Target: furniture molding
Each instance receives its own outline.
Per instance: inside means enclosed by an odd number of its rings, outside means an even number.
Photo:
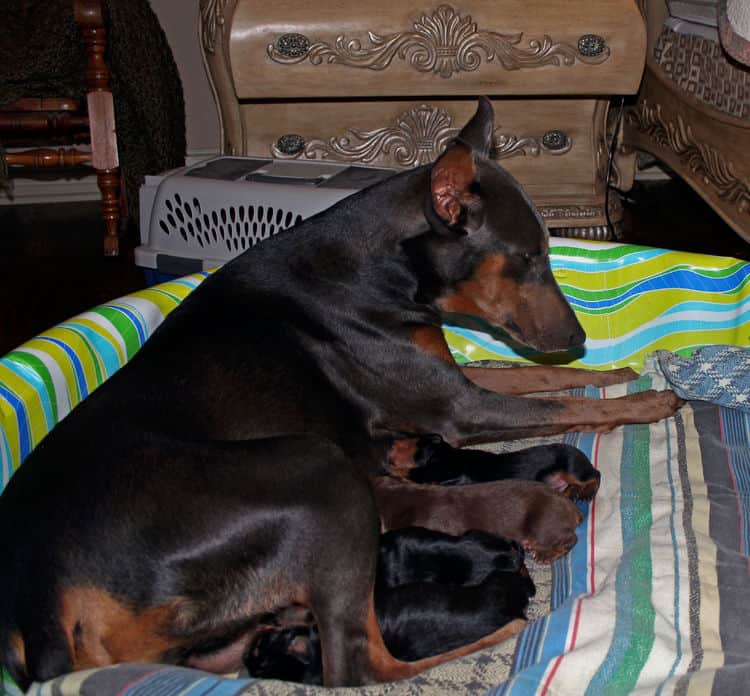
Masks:
[[[301,136],[287,133],[268,146],[274,157],[286,159],[334,159],[338,161],[368,163],[393,153],[393,158],[398,166],[407,167],[417,166],[431,162],[442,152],[449,141],[458,134],[460,128],[454,126],[452,117],[446,110],[427,104],[422,104],[400,114],[395,123],[381,128],[366,131],[351,127],[342,135],[314,139],[307,141]],[[572,139],[559,129],[551,130],[541,136],[520,136],[495,129],[492,155],[496,160],[516,156],[539,156],[543,153],[555,156],[565,154],[572,146]]]
[[[704,142],[699,142],[694,136],[691,128],[680,114],[676,114],[676,121],[671,121],[663,116],[661,104],[651,104],[645,99],[627,114],[629,122],[659,145],[667,146],[691,172],[704,183],[712,186],[721,199],[733,204],[739,213],[748,213],[750,223],[750,186],[747,179],[743,179],[738,175],[732,162],[728,160],[720,150]]]
[[[209,53],[214,53],[216,49],[217,39],[217,33],[224,31],[225,23],[225,11],[228,0],[201,0],[199,8],[201,21],[200,28],[201,43],[205,51]]]
[[[648,47],[646,69],[636,104],[627,110],[624,122],[624,145],[652,154],[693,188],[738,235],[750,243],[750,160],[746,153],[750,152],[750,121],[720,110],[711,103],[700,100],[669,74],[659,61],[656,52],[657,47],[672,60],[676,60],[674,47],[664,26],[666,11],[662,2],[649,1],[643,3],[647,16]],[[716,66],[717,72],[733,69],[729,63]],[[715,60],[723,61],[721,51],[715,51]],[[698,80],[703,73],[697,73],[689,78]]]
[[[505,71],[550,66],[571,66],[577,61],[589,64],[596,64],[606,61],[611,53],[602,37],[592,34],[582,34],[576,46],[554,41],[549,35],[528,39],[526,48],[520,46],[523,39],[523,32],[504,34],[479,28],[470,15],[462,15],[449,5],[441,5],[430,15],[423,15],[413,26],[413,30],[383,36],[371,30],[367,31],[371,46],[363,46],[359,38],[348,39],[343,35],[338,36],[333,44],[322,41],[311,42],[305,35],[298,33],[284,33],[266,48],[271,60],[284,65],[292,65],[307,61],[314,65],[337,63],[348,67],[384,71],[395,59],[406,61],[415,71],[435,74],[449,79],[459,72],[473,72],[479,68],[484,60],[489,63],[497,62]]]
[[[636,92],[645,60],[646,26],[634,0],[600,0],[596,5],[580,0],[467,0],[463,4],[433,0],[410,6],[390,0],[363,0],[342,10],[340,3],[321,0],[313,6],[296,0],[200,0],[199,42],[220,113],[223,154],[358,163],[389,167],[414,167],[433,160],[473,113],[478,93],[492,99],[497,119],[493,154],[522,183],[537,206],[552,211],[544,217],[551,228],[609,228],[604,209],[611,129],[608,125],[610,95]],[[634,152],[620,145],[615,153],[611,179],[622,189],[630,188],[634,172]],[[622,211],[613,210],[615,225]]]

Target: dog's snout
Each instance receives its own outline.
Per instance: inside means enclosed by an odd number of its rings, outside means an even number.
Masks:
[[[586,340],[586,333],[582,326],[578,325],[571,333],[567,343],[572,347],[580,346],[584,344]]]

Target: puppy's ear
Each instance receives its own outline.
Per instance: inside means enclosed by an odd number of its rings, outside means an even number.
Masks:
[[[474,115],[457,136],[456,140],[467,145],[476,153],[484,157],[488,157],[491,151],[492,147],[494,124],[494,111],[491,103],[488,98],[483,96],[479,98],[477,110]]]
[[[476,173],[473,157],[470,148],[462,143],[453,143],[434,164],[431,171],[431,205],[429,206],[443,225],[454,226],[459,220],[464,206],[472,199],[472,186]]]

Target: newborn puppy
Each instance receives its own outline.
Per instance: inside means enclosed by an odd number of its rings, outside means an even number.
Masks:
[[[408,527],[383,533],[380,538],[376,585],[380,589],[389,588],[416,582],[431,582],[461,586],[478,584],[493,571],[517,572],[523,565],[523,550],[517,542],[482,531],[470,530],[458,537],[420,527]]]
[[[419,528],[407,528],[383,534],[376,581],[375,607],[386,646],[397,659],[412,661],[470,643],[494,631],[513,619],[524,618],[530,597],[535,594],[535,587],[523,563],[523,553],[518,544],[483,532],[468,532],[459,538]],[[243,659],[248,672],[253,676],[316,684],[322,683],[322,668],[318,630],[310,615],[308,621],[292,627],[286,622],[258,633]]]

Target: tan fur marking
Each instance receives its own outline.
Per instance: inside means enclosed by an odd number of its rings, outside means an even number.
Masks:
[[[27,672],[25,649],[25,645],[20,632],[16,631],[11,634],[10,639],[10,648],[16,655],[19,662],[22,666],[23,671]]]
[[[410,470],[414,468],[414,458],[416,453],[418,440],[415,437],[410,439],[400,439],[394,441],[389,451],[388,455],[389,475],[401,478],[405,478]]]
[[[442,310],[482,317],[494,322],[500,321],[503,314],[511,311],[517,306],[520,295],[520,286],[512,280],[501,275],[507,261],[503,255],[494,255],[486,258],[477,268],[474,274],[462,283],[457,290],[438,299],[437,304]]]
[[[451,364],[455,362],[451,354],[443,333],[439,327],[422,325],[414,328],[411,333],[411,341],[416,345],[426,352],[439,358]]]
[[[78,586],[65,589],[61,597],[61,620],[70,648],[74,670],[78,670],[116,663],[138,661],[157,662],[167,650],[175,645],[165,638],[166,629],[176,612],[176,604],[148,608],[140,612],[136,612],[104,590],[88,586]]]

